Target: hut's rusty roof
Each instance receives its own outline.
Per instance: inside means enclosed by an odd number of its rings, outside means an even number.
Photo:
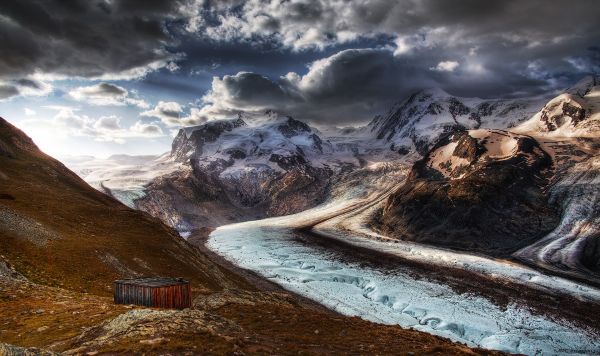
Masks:
[[[115,280],[114,283],[120,284],[124,284],[140,286],[153,287],[164,287],[168,286],[184,284],[188,284],[189,282],[181,278],[154,277],[142,277],[142,278]]]

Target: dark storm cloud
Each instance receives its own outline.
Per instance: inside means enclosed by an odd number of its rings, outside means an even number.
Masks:
[[[499,97],[529,96],[539,94],[551,94],[553,89],[567,87],[582,77],[583,73],[559,71],[573,65],[563,60],[554,64],[558,72],[547,72],[539,60],[524,65],[516,60],[503,63],[478,59],[459,59],[460,62],[441,61],[444,57],[431,51],[430,55],[395,56],[391,49],[350,49],[314,62],[310,66],[308,72],[303,75],[291,72],[276,79],[270,79],[256,73],[241,72],[237,74],[214,78],[211,91],[202,98],[206,104],[197,115],[205,120],[232,116],[241,111],[259,114],[267,110],[274,110],[319,124],[333,124],[340,125],[363,122],[378,113],[386,111],[391,105],[418,90],[429,87],[441,87],[452,94],[462,96]]]
[[[519,36],[524,41],[547,39],[552,40],[551,36],[597,31],[596,21],[600,12],[597,2],[593,0],[581,0],[567,3],[557,0],[506,0],[490,1],[468,0],[453,1],[439,0],[413,0],[393,1],[387,0],[351,1],[307,0],[293,1],[275,0],[269,1],[250,0],[243,1],[237,12],[221,5],[201,9],[197,15],[202,18],[209,17],[220,19],[216,22],[199,21],[199,34],[217,39],[231,38],[248,39],[275,37],[288,46],[299,48],[319,46],[353,40],[358,37],[381,33],[405,35],[411,35],[426,29],[449,27],[470,37],[497,35]]]
[[[200,22],[197,31],[199,38],[209,38],[217,42],[277,46],[291,58],[321,51],[328,51],[360,41],[362,47],[368,47],[368,40],[380,49],[358,50],[341,50],[311,64],[307,73],[297,69],[291,74],[267,72],[242,73],[221,76],[213,80],[212,90],[203,98],[208,105],[201,110],[206,119],[233,114],[239,111],[279,110],[312,121],[326,123],[342,123],[368,119],[374,113],[385,111],[390,103],[401,99],[420,88],[438,86],[456,95],[488,97],[509,97],[548,94],[568,86],[587,74],[598,71],[600,63],[597,45],[600,41],[600,6],[594,1],[577,1],[566,4],[561,1],[534,0],[524,1],[431,0],[419,1],[355,1],[351,2],[315,0],[299,1],[249,1],[244,2],[233,12],[218,8],[209,9],[212,18],[220,18],[215,22]],[[387,38],[387,45],[381,46],[381,38]]]
[[[311,121],[340,124],[365,120],[414,91],[424,87],[439,86],[455,95],[490,97],[524,96],[550,92],[569,85],[584,75],[599,70],[600,8],[596,0],[561,1],[555,0],[459,0],[374,0],[354,1],[332,0],[238,0],[216,1],[188,0],[169,1],[153,0],[69,0],[0,1],[0,99],[22,94],[48,92],[48,85],[38,81],[44,88],[36,89],[19,80],[37,72],[51,78],[59,76],[110,79],[146,78],[137,87],[156,93],[157,107],[144,112],[145,116],[157,117],[170,126],[202,121],[246,111],[258,112],[264,109],[276,109]],[[100,83],[100,87],[81,87],[83,95],[93,94],[97,104],[146,106],[145,102]],[[190,109],[175,102],[197,91],[200,98],[204,88],[211,88],[202,98],[206,106]],[[173,72],[157,71],[172,61]]]
[[[234,76],[225,76],[221,81],[222,89],[226,92],[231,100],[243,105],[249,104],[254,105],[267,105],[285,99],[286,95],[284,87],[276,83],[261,75],[253,73],[241,72]]]
[[[231,116],[240,111],[260,113],[270,109],[294,115],[299,118],[315,122],[337,124],[362,121],[383,107],[398,99],[401,94],[432,83],[426,77],[416,73],[412,75],[411,81],[400,80],[409,72],[409,67],[401,65],[394,57],[391,51],[383,49],[350,49],[317,61],[310,66],[308,73],[301,75],[293,72],[274,80],[255,73],[241,72],[235,75],[228,75],[221,78],[214,78],[211,91],[202,99],[207,104],[199,115],[207,119]]]
[[[177,15],[181,2],[177,1],[65,1],[6,0],[0,2],[0,41],[2,45],[2,56],[0,56],[0,78],[16,78],[28,76],[36,71],[45,74],[88,77],[134,77],[142,75],[149,70],[164,66],[168,60],[177,57],[174,53],[168,51],[163,48],[172,39],[165,29],[165,22],[169,17]]]
[[[454,84],[446,79],[446,74],[433,73],[427,64],[423,67],[422,63],[406,62],[393,55],[390,49],[349,49],[312,63],[307,73],[303,75],[291,72],[276,79],[271,79],[255,73],[241,72],[237,74],[214,78],[211,90],[202,99],[207,105],[202,108],[201,115],[206,120],[231,116],[241,111],[260,114],[266,110],[274,110],[316,123],[329,124],[344,124],[361,122],[375,114],[385,110],[393,103],[422,88],[439,86],[450,87]],[[480,82],[476,79],[465,79],[453,74],[456,79],[473,88],[485,88],[487,80],[500,81],[498,77],[486,77],[484,82]],[[520,76],[515,78],[503,78],[506,83],[506,90],[518,84],[511,82],[521,80]]]

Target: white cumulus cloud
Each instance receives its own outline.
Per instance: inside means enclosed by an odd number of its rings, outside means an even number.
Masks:
[[[107,141],[119,143],[123,143],[129,138],[152,137],[156,137],[165,136],[162,130],[157,124],[151,124],[143,123],[139,121],[129,127],[123,127],[120,118],[114,115],[106,116],[102,116],[96,119],[88,116],[79,114],[78,109],[67,106],[47,106],[46,108],[58,111],[57,112],[50,123],[53,128],[68,136],[90,137],[98,141]],[[35,125],[37,121],[32,121],[27,124]],[[44,124],[48,124],[47,120]]]
[[[184,112],[184,108],[177,102],[170,102],[160,101],[152,110],[145,111],[140,114],[142,116],[159,118],[163,124],[164,124],[168,127],[175,127],[195,125],[205,122],[206,119],[202,112],[197,108],[192,107],[187,117]]]
[[[453,61],[447,60],[449,61],[442,61],[437,64],[437,66],[429,68],[432,70],[443,72],[452,72],[457,68],[459,67],[459,63],[457,61]]]

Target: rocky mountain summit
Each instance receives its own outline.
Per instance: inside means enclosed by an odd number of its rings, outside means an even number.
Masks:
[[[538,100],[488,100],[454,97],[440,90],[424,90],[395,105],[386,116],[377,117],[366,126],[357,128],[317,130],[298,120],[268,111],[261,117],[245,117],[241,115],[234,119],[211,121],[203,125],[181,129],[175,139],[167,159],[182,164],[177,170],[154,179],[144,187],[144,195],[135,201],[135,206],[160,218],[181,231],[190,231],[207,226],[212,227],[231,222],[295,213],[317,205],[329,194],[331,186],[349,172],[383,162],[405,161],[412,162],[427,152],[440,136],[454,129],[475,128],[481,126],[502,128],[519,123],[528,118],[541,107]]]
[[[533,138],[513,134],[503,130],[474,130],[453,132],[442,138],[423,158],[415,164],[405,184],[388,198],[379,217],[378,228],[386,234],[400,239],[477,252],[483,252],[496,256],[506,256],[542,237],[555,228],[561,216],[556,208],[548,204],[544,190],[551,174],[552,161]]]
[[[516,132],[528,132],[549,137],[568,137],[597,138],[600,134],[600,80],[594,76],[588,76],[561,94],[551,100],[537,113],[528,121],[516,128]]]
[[[331,177],[346,164],[342,162],[329,162],[323,159],[332,151],[332,145],[324,141],[307,124],[289,117],[280,117],[269,114],[259,122],[248,124],[241,118],[208,122],[203,125],[181,129],[173,143],[168,159],[182,163],[183,168],[154,180],[145,188],[145,196],[135,202],[138,207],[168,221],[175,221],[174,225],[183,230],[275,215],[283,215],[301,211],[320,203],[326,194]],[[166,211],[164,207],[177,207]]]

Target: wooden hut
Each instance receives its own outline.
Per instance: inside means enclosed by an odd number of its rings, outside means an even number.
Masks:
[[[114,281],[114,300],[115,304],[130,304],[160,308],[165,308],[182,309],[191,307],[191,290],[189,282],[181,278],[143,277],[145,278],[127,279]]]

